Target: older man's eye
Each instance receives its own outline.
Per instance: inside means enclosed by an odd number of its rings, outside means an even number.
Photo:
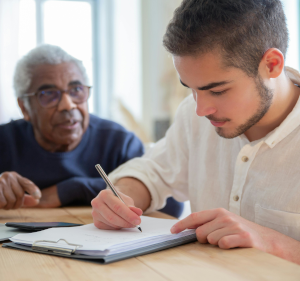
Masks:
[[[61,98],[60,97],[61,94],[59,90],[43,90],[45,91],[41,91],[38,95],[38,98],[42,106],[48,106],[50,104],[54,103]]]
[[[57,94],[58,91],[54,90],[53,90],[45,90],[47,91],[43,91],[39,94],[42,96],[49,96],[47,97],[52,96],[58,95]]]
[[[76,92],[82,91],[83,89],[83,87],[81,86],[77,86],[72,89],[72,90]]]
[[[77,96],[82,94],[83,92],[83,86],[75,86],[77,87],[73,87],[70,91],[71,92],[69,92],[71,96]]]

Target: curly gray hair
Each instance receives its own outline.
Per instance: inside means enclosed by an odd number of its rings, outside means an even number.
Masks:
[[[45,64],[53,64],[51,65],[60,64],[66,62],[71,62],[75,63],[81,72],[84,78],[86,84],[88,84],[88,80],[85,67],[81,61],[75,58],[59,47],[53,45],[45,44],[37,47],[30,51],[29,53],[19,60],[16,66],[14,77],[14,85],[15,93],[18,98],[27,93],[31,83],[32,75],[33,68],[38,65]]]

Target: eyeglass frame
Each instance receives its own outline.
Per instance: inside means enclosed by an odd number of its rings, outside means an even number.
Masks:
[[[68,93],[70,96],[69,90],[65,90],[57,88],[52,88],[61,92],[61,95],[59,100],[57,104],[53,106],[49,107],[46,107],[41,104],[39,100],[37,95],[41,92],[47,90],[47,89],[37,91],[37,92],[24,94],[19,98],[28,98],[32,96],[37,96],[37,98],[39,105],[43,108],[50,108],[57,107],[61,100],[64,93]],[[82,85],[84,84],[77,84],[79,85],[74,85],[74,87],[77,86],[83,86],[88,88],[88,94],[86,100],[80,103],[76,103],[75,101],[75,104],[81,104],[85,102],[89,99],[90,95],[90,88],[91,90],[92,86]]]

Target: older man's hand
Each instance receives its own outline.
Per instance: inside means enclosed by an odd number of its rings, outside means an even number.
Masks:
[[[19,208],[23,206],[31,207],[38,204],[41,197],[41,191],[33,182],[28,179],[23,177],[15,172],[5,172],[0,175],[0,209],[4,209],[6,210]],[[29,194],[25,194],[26,191]]]
[[[42,208],[51,208],[60,207],[61,205],[57,190],[57,186],[55,185],[50,187],[49,187],[42,190],[42,196],[38,205],[37,205],[33,207]]]

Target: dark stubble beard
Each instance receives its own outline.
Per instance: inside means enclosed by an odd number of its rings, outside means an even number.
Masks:
[[[235,131],[231,134],[227,134],[225,133],[223,128],[219,127],[216,128],[216,131],[219,136],[229,139],[234,138],[243,134],[262,119],[269,109],[272,103],[273,97],[273,91],[264,85],[263,81],[259,75],[255,78],[255,80],[256,88],[260,97],[260,104],[258,109],[256,113],[251,117],[243,124],[237,127]]]

